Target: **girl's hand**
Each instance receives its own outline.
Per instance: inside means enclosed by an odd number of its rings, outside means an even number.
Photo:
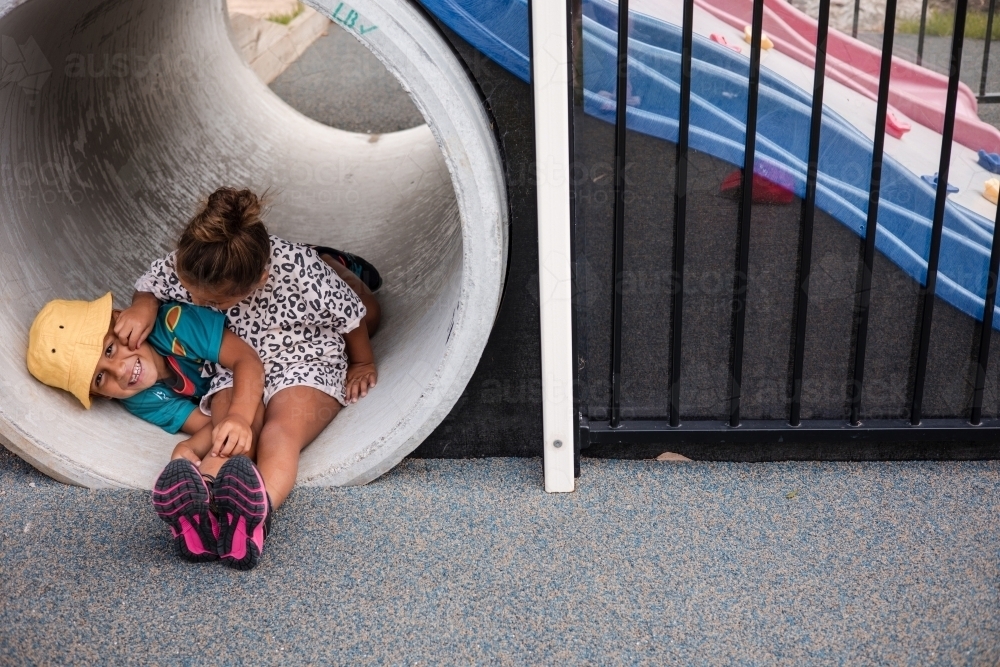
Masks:
[[[133,299],[133,304],[119,314],[115,323],[114,332],[122,345],[126,345],[131,350],[137,350],[153,330],[159,307],[159,302],[151,294],[137,293]]]
[[[212,434],[213,446],[211,452],[212,456],[230,457],[249,453],[252,445],[253,432],[250,424],[241,416],[234,414],[230,414],[213,428]]]
[[[377,371],[374,362],[367,362],[363,363],[353,363],[348,365],[345,383],[345,400],[349,403],[355,403],[361,398],[365,397],[370,389],[376,385],[377,379]]]

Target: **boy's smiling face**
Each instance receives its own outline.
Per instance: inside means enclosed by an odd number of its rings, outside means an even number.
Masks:
[[[127,345],[121,345],[113,330],[118,311],[114,311],[111,324],[103,342],[103,353],[94,371],[91,383],[91,393],[118,400],[133,396],[155,384],[159,378],[160,368],[164,367],[163,360],[147,342],[143,342],[136,351],[130,350]]]

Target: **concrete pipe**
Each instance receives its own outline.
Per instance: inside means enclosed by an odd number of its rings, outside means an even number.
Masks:
[[[369,47],[409,92],[428,125],[383,136],[348,133],[309,120],[277,98],[246,66],[232,44],[223,0],[9,0],[0,3],[2,58],[0,150],[0,438],[7,447],[58,480],[94,487],[119,486],[149,488],[178,438],[134,418],[113,402],[99,401],[87,412],[69,395],[37,383],[24,367],[27,332],[37,310],[51,298],[94,298],[112,289],[117,306],[128,305],[132,283],[152,259],[169,251],[200,198],[221,184],[243,185],[273,193],[268,229],[284,238],[350,249],[370,259],[383,273],[383,325],[373,342],[380,368],[379,386],[365,399],[345,410],[302,455],[299,482],[314,485],[362,484],[389,470],[429,434],[460,397],[485,345],[499,305],[506,266],[507,204],[500,160],[488,118],[460,63],[429,21],[405,0],[310,1]]]

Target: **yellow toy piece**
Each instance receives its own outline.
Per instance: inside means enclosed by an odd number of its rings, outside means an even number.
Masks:
[[[764,33],[761,34],[761,50],[771,50],[774,46],[772,40]],[[744,29],[744,39],[746,43],[751,44],[752,42],[752,28],[748,24]]]
[[[1000,179],[992,178],[985,181],[984,185],[983,196],[994,204],[998,204],[998,197],[1000,197]]]

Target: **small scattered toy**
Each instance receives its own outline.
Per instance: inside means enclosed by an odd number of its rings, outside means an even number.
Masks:
[[[1000,173],[1000,154],[994,153],[990,153],[982,149],[978,150],[978,164],[993,173]]]
[[[931,175],[922,175],[921,179],[936,189],[938,182],[938,173]],[[949,183],[947,186],[947,193],[951,194],[959,192],[959,188]]]
[[[774,48],[774,43],[765,33],[761,33],[761,50],[769,50]],[[751,44],[752,42],[752,28],[748,24],[744,29],[744,39],[746,43]]]
[[[766,204],[790,204],[794,199],[794,177],[785,170],[767,163],[758,163],[755,168],[752,185],[752,202]],[[720,192],[738,196],[741,188],[743,169],[736,169],[724,178],[720,187]]]
[[[886,133],[897,139],[901,139],[905,133],[912,129],[911,125],[897,116],[893,111],[888,111],[886,116],[885,129]]]
[[[1000,179],[994,178],[990,178],[985,181],[984,185],[983,196],[989,201],[994,204],[998,204],[998,198],[1000,198]]]
[[[741,54],[742,50],[741,47],[730,43],[725,36],[719,33],[713,33],[709,36],[711,40],[736,52]]]

